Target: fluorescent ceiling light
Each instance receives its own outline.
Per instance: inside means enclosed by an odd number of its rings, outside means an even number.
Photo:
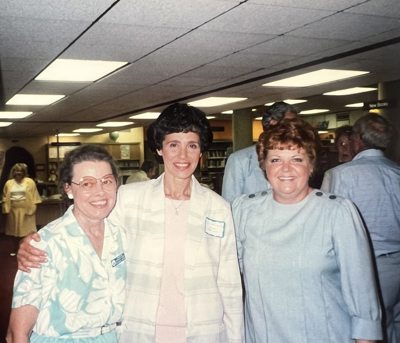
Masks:
[[[129,119],[157,119],[160,114],[160,112],[147,112],[143,113],[135,115],[129,117]]]
[[[130,125],[135,123],[130,121],[128,122],[106,122],[99,124],[95,125],[98,127],[120,127]]]
[[[0,122],[0,127],[6,127],[11,125],[13,123],[11,122]]]
[[[73,131],[73,132],[78,133],[92,133],[101,131],[104,129],[98,128],[82,128],[74,130]]]
[[[310,114],[315,114],[320,113],[329,112],[329,109],[313,109],[309,110],[302,111],[299,113],[305,115]]]
[[[320,134],[325,134],[329,132],[326,130],[318,130],[319,135]]]
[[[225,111],[221,112],[221,113],[226,114],[233,114],[233,110],[229,110]]]
[[[262,117],[256,117],[255,120],[257,120],[261,121],[262,119]]]
[[[358,103],[354,103],[345,105],[345,107],[348,107],[361,108],[364,106],[364,103],[362,102]]]
[[[206,116],[206,117],[208,120],[213,119],[217,118],[215,117],[217,116]]]
[[[233,97],[210,97],[187,103],[191,106],[202,107],[213,107],[228,104],[237,102],[247,100],[247,98]]]
[[[60,133],[55,136],[63,137],[67,137],[78,136],[81,134],[77,133]]]
[[[299,99],[284,99],[286,100],[282,100],[286,103],[292,105],[306,102],[309,100]],[[269,102],[271,103],[266,103],[265,106],[271,106],[276,102]]]
[[[41,73],[34,80],[47,81],[60,81],[83,82],[91,82],[97,80],[123,66],[127,64],[127,62],[113,61],[85,60],[67,59],[57,59],[52,63]]]
[[[65,97],[65,95],[59,95],[37,94],[16,94],[5,104],[8,105],[49,105]]]
[[[291,77],[276,81],[263,84],[263,86],[274,87],[306,87],[319,84],[340,80],[345,79],[352,77],[358,76],[369,73],[368,71],[341,70],[338,69],[321,69],[319,70]]]
[[[19,119],[24,118],[32,114],[32,112],[24,111],[0,111],[0,119]]]
[[[323,93],[323,95],[337,96],[341,96],[355,94],[362,93],[366,92],[373,91],[377,90],[377,88],[369,87],[355,87],[351,88],[345,89],[340,90]]]

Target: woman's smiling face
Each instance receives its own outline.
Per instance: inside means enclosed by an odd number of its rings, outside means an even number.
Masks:
[[[264,167],[268,180],[272,186],[274,199],[278,202],[283,203],[290,204],[299,202],[305,198],[309,192],[310,188],[308,184],[308,181],[313,169],[308,156],[303,148],[292,147],[291,149],[286,148],[282,150],[278,149],[268,150],[267,157],[264,162]]]

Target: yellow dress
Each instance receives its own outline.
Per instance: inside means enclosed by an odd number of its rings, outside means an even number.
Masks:
[[[14,179],[7,180],[3,190],[3,204],[2,202],[3,213],[7,215],[6,219],[5,234],[18,237],[23,237],[32,232],[36,232],[36,204],[41,203],[41,198],[36,187],[35,182],[26,176],[19,185]],[[15,190],[19,188],[19,200],[15,195]]]

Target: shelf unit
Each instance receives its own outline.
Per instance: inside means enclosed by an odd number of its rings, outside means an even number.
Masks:
[[[139,169],[140,165],[140,143],[120,144],[114,143],[116,144],[98,144],[105,148],[108,151],[115,161],[118,167],[120,176],[122,180],[130,175],[133,170]],[[80,142],[74,142],[70,143],[49,143],[47,149],[47,181],[52,182],[58,182],[58,173],[60,165],[66,153],[80,145]]]
[[[227,158],[232,147],[232,141],[214,141],[208,150],[208,151],[203,154],[201,162],[200,175],[200,182],[207,185],[219,194],[221,194],[224,170]]]

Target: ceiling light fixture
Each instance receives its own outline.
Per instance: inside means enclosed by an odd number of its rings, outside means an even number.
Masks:
[[[21,119],[27,117],[32,114],[32,112],[26,111],[0,111],[0,119]]]
[[[369,73],[368,71],[342,70],[336,69],[322,69],[315,71],[279,80],[267,83],[261,86],[274,87],[306,87],[334,81],[336,81],[362,75]]]
[[[358,108],[362,108],[364,105],[364,103],[362,102],[358,103],[354,103],[345,105],[345,107]]]
[[[313,109],[309,110],[301,111],[299,114],[307,115],[321,113],[329,112],[329,109]]]
[[[217,117],[215,116],[206,116],[206,118],[209,120],[214,119]]]
[[[147,112],[139,114],[130,116],[129,119],[157,119],[160,114],[160,112]]]
[[[73,130],[73,132],[78,133],[92,133],[102,131],[104,130],[100,128],[95,129],[97,128],[81,128],[79,129]]]
[[[191,106],[202,107],[212,107],[224,105],[228,104],[242,101],[247,100],[247,98],[233,97],[210,97],[202,99],[187,103]]]
[[[340,90],[323,93],[323,95],[332,96],[342,96],[355,94],[373,91],[377,90],[377,88],[369,87],[351,87],[353,88],[342,89]]]
[[[308,101],[309,100],[297,99],[286,99],[282,101],[284,102],[291,105],[302,103],[304,103]],[[276,102],[269,102],[271,103],[266,103],[265,106],[271,106]]]
[[[52,63],[41,73],[34,80],[45,81],[58,81],[81,82],[93,82],[109,74],[127,64],[129,62],[111,61],[89,60],[65,59],[57,59]]]
[[[127,126],[135,123],[130,121],[128,122],[106,122],[99,124],[95,125],[98,127],[120,127]]]
[[[233,110],[229,110],[221,112],[223,114],[233,114]]]
[[[61,95],[39,94],[16,94],[5,104],[8,105],[32,105],[36,106],[45,105],[49,105],[54,103],[65,97],[65,95]]]
[[[6,127],[11,125],[13,123],[11,122],[0,122],[0,127]]]

